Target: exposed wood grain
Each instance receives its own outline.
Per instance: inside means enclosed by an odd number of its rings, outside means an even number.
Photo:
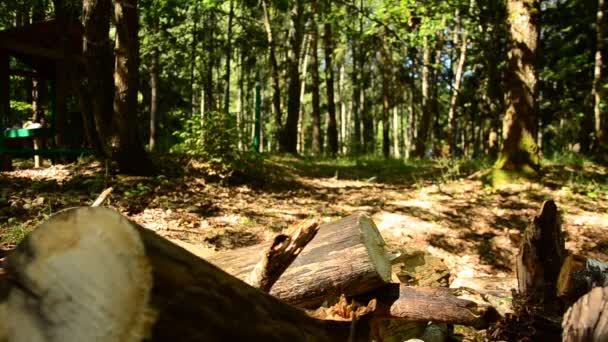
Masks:
[[[352,296],[364,293],[387,284],[391,278],[391,265],[384,249],[384,241],[372,220],[367,215],[355,214],[331,223],[321,225],[317,234],[279,279],[269,293],[295,306],[306,308],[318,307],[328,297],[338,297],[342,294]],[[245,281],[260,258],[260,250],[265,250],[269,247],[260,245],[218,253],[207,260],[240,279]]]
[[[573,306],[569,308],[564,317],[562,325],[563,329],[562,338],[563,342],[608,341],[608,287],[596,287],[579,299]]]
[[[317,233],[319,224],[317,219],[312,219],[304,222],[297,227],[292,235],[279,234],[274,238],[272,243],[268,249],[263,253],[262,258],[249,275],[247,283],[268,293],[272,287],[279,278]]]

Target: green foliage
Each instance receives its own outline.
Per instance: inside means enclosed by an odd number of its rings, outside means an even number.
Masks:
[[[199,117],[189,117],[181,120],[182,129],[173,133],[182,141],[171,148],[172,152],[182,153],[192,155],[202,155],[211,163],[215,165],[220,165],[229,166],[239,159],[238,145],[238,132],[234,115],[229,113],[215,112],[206,112],[203,120]]]
[[[10,105],[11,112],[14,113],[14,117],[20,122],[25,121],[31,119],[33,111],[32,104],[26,102],[11,100]]]

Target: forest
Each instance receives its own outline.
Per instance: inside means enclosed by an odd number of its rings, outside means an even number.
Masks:
[[[114,274],[134,272],[146,289],[124,287],[124,291],[145,292],[154,304],[144,309],[135,299],[123,305],[157,312],[152,331],[144,324],[123,324],[116,315],[103,318],[127,339],[105,336],[106,340],[141,340],[145,331],[150,340],[208,340],[259,339],[404,341],[414,338],[430,341],[540,340],[599,341],[608,338],[608,324],[575,324],[586,319],[605,323],[608,304],[608,93],[607,67],[608,33],[604,0],[7,0],[0,3],[0,282],[31,291],[48,287],[58,297],[70,288],[79,305],[91,310],[82,283],[68,283],[87,274],[89,268]],[[90,340],[88,315],[72,316],[59,318],[76,322],[71,326],[0,328],[0,340],[36,340],[13,331],[33,331],[62,340]],[[33,274],[29,262],[51,270],[66,266],[64,286],[47,279],[46,271]],[[47,254],[55,248],[93,261],[75,266]],[[100,277],[97,298],[119,296],[114,283]],[[208,303],[224,307],[256,307],[252,312],[211,312],[196,303]],[[12,309],[28,311],[0,298],[0,318]],[[151,274],[136,266],[131,260],[149,259]],[[69,235],[53,231],[68,216]],[[129,231],[113,253],[104,246],[113,243]],[[108,234],[97,232],[88,221],[108,227]],[[230,331],[231,320],[244,325],[241,332]],[[199,327],[192,318],[196,315],[211,323]],[[182,268],[198,271],[185,278]],[[298,335],[291,326],[304,327]],[[99,236],[91,243],[85,236]]]

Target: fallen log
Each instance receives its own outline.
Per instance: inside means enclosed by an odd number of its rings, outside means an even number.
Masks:
[[[329,297],[338,297],[342,294],[349,296],[359,295],[387,284],[391,279],[391,265],[384,248],[385,243],[372,220],[367,215],[355,214],[331,223],[322,225],[316,235],[274,285],[269,293],[292,305],[304,308],[318,307]],[[259,245],[218,253],[207,260],[240,279],[245,280],[262,257],[261,251],[266,251],[268,247]]]
[[[583,295],[589,292],[592,288],[608,286],[608,264],[592,259],[576,255],[568,255],[562,265],[559,275],[557,285],[557,294],[569,307]]]
[[[579,299],[573,306],[569,308],[564,317],[562,324],[563,329],[562,338],[564,342],[606,341],[608,341],[608,287],[596,287]]]
[[[6,259],[6,275],[0,281],[0,341],[142,341],[230,341],[243,340],[302,341],[368,341],[368,324],[364,318],[358,322],[356,331],[352,331],[350,322],[323,321],[309,317],[303,312],[239,280],[154,233],[135,224],[111,209],[98,207],[70,209],[56,214],[31,233]]]
[[[478,304],[469,300],[457,298],[461,289],[456,289],[440,287],[414,287],[401,284],[391,284],[360,297],[364,302],[372,298],[376,298],[376,308],[373,313],[375,318],[382,319],[398,319],[416,321],[429,321],[472,326],[479,329],[486,328],[492,323],[498,320],[500,316],[492,306]]]
[[[551,200],[543,202],[540,213],[525,230],[516,261],[516,269],[519,292],[531,306],[541,305],[543,313],[550,315],[563,315],[563,308],[557,297],[556,289],[559,272],[566,254],[564,238],[562,233],[559,215],[556,204]]]

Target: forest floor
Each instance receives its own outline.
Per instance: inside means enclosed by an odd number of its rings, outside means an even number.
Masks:
[[[255,244],[268,239],[289,226],[311,216],[319,216],[326,220],[334,220],[356,212],[364,212],[372,217],[391,250],[407,247],[419,248],[443,259],[450,270],[452,279],[484,276],[501,277],[510,284],[514,284],[514,260],[523,231],[544,200],[554,199],[561,211],[568,250],[608,262],[608,169],[588,161],[574,158],[545,162],[540,181],[494,189],[483,184],[474,174],[488,164],[468,162],[424,161],[405,163],[395,160],[366,159],[350,160],[301,159],[288,157],[269,157],[263,161],[261,169],[224,178],[209,171],[208,165],[192,157],[165,156],[158,159],[164,175],[153,177],[137,177],[108,174],[101,162],[83,160],[73,164],[52,166],[39,169],[28,169],[30,161],[22,161],[16,171],[0,173],[0,237],[3,245],[15,243],[40,222],[56,211],[73,206],[90,205],[104,188],[111,186],[115,189],[105,205],[113,207],[144,226],[170,239],[195,245],[199,255],[208,255],[216,251]]]

